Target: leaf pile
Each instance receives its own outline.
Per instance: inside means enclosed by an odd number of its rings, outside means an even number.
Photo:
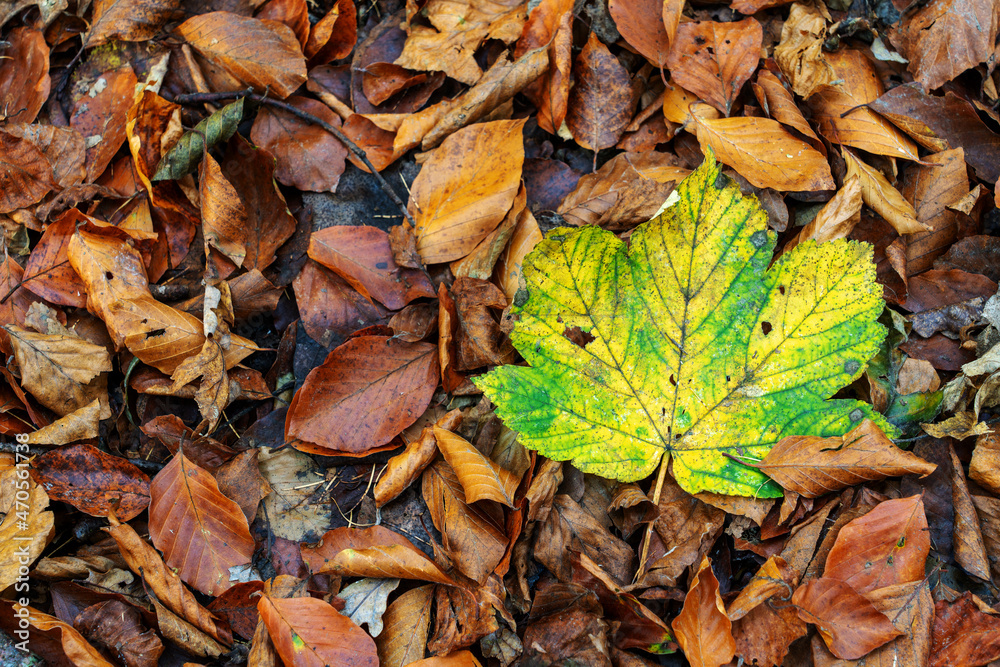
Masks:
[[[987,665],[1000,660],[1000,267],[1000,131],[999,6],[987,0],[735,0],[725,3],[664,0],[19,0],[0,3],[0,594],[0,664],[141,667],[168,665],[485,666]]]

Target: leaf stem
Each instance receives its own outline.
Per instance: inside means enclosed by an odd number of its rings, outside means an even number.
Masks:
[[[639,565],[635,578],[635,582],[640,582],[645,573],[646,561],[648,556],[650,539],[655,526],[655,520],[647,524],[645,534],[643,539]],[[653,495],[652,501],[655,506],[659,508],[659,501],[670,460],[669,452],[664,452],[661,462]]]
[[[369,159],[365,151],[352,141],[338,128],[328,123],[322,119],[285,102],[247,91],[196,93],[179,95],[170,100],[179,104],[200,104],[242,98],[283,110],[301,119],[318,126],[332,134],[364,164],[376,178],[383,192],[397,205],[412,228],[416,227],[414,220],[408,211],[406,206],[380,173],[375,168]]]

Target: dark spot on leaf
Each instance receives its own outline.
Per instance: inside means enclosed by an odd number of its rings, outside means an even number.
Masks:
[[[863,416],[863,412],[860,408],[856,408],[858,409],[853,410],[849,415],[850,420],[855,422],[861,420]]]
[[[521,307],[528,301],[529,295],[527,289],[521,288],[515,293],[513,301],[513,305],[517,307]]]
[[[769,334],[771,332],[772,328],[772,327],[771,323],[765,321],[761,323],[761,325],[762,331],[765,336]]]
[[[715,179],[714,184],[714,188],[721,190],[725,188],[729,184],[730,180],[728,176],[724,173],[720,172]]]
[[[860,363],[856,360],[850,360],[845,363],[844,368],[845,372],[852,375],[858,371],[860,367]]]
[[[550,239],[558,242],[562,242],[566,240],[566,236],[562,234],[554,234],[549,236]]]
[[[900,536],[899,540],[898,540],[896,545],[898,548],[902,548],[905,546],[906,540],[905,535],[901,536]]]
[[[386,262],[379,262],[375,265],[377,269],[383,270],[388,268],[388,263]]]
[[[568,327],[563,331],[563,336],[578,346],[584,348],[590,343],[594,341],[595,337],[587,332],[583,331],[580,327],[576,326],[572,327]]]
[[[106,279],[110,280],[113,279],[113,273],[110,271],[106,271],[105,274]]]
[[[782,295],[786,294],[785,293],[785,287],[782,285],[783,286],[779,286],[779,293]]]
[[[672,373],[668,381],[674,386],[676,386],[676,380],[674,375]]]
[[[767,232],[763,230],[759,230],[752,235],[750,239],[751,243],[757,248],[759,249],[765,246],[767,242]]]

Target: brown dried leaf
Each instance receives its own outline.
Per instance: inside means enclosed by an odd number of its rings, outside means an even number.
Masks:
[[[424,263],[429,264],[451,261],[465,256],[493,230],[505,217],[518,192],[524,155],[522,135],[525,120],[483,122],[460,130],[431,152],[411,187],[408,207],[416,222],[417,249]]]
[[[491,311],[501,311],[508,306],[505,295],[493,284],[484,280],[461,277],[455,280],[450,293],[454,301],[457,317],[456,327],[453,331],[456,343],[456,356],[454,368],[459,371],[467,371],[485,366],[512,363],[516,358],[516,353],[507,335],[496,321]]]
[[[860,212],[862,205],[862,191],[860,179],[856,176],[845,179],[844,186],[826,203],[813,220],[803,227],[795,238],[783,247],[783,251],[787,252],[804,241],[814,240],[820,243],[840,238],[846,238],[860,221]]]
[[[309,597],[280,599],[264,595],[257,604],[261,619],[266,625],[276,650],[286,665],[297,667],[328,665],[350,665],[354,667],[378,667],[378,658],[375,644],[371,637],[347,617],[342,615],[331,605],[321,600]]]
[[[0,213],[8,213],[16,209],[30,206],[36,203],[53,188],[55,183],[51,165],[43,153],[29,140],[4,131],[0,131],[0,196]]]
[[[254,541],[250,535],[247,520],[237,504],[222,494],[215,479],[179,452],[155,477],[150,485],[149,528],[151,540],[163,552],[166,565],[175,569],[183,580],[205,594],[218,595],[231,587],[230,569],[250,562],[254,549]]]
[[[532,50],[547,46],[549,57],[549,70],[536,81],[527,86],[524,93],[537,107],[536,119],[539,127],[552,134],[558,134],[566,117],[571,79],[573,2],[569,0],[542,0],[529,15],[521,37],[514,50],[514,57],[518,58]]]
[[[491,500],[514,508],[513,496],[520,482],[520,478],[483,455],[470,443],[456,434],[439,427],[434,427],[433,431],[437,446],[456,474],[463,488],[467,502],[476,502],[480,500]]]
[[[493,282],[499,286],[506,296],[508,303],[512,303],[520,284],[522,269],[522,265],[524,258],[543,237],[537,222],[534,217],[529,211],[526,215],[520,216],[509,242],[497,260],[494,271]]]
[[[984,665],[1000,658],[1000,617],[985,613],[975,603],[971,592],[966,591],[956,600],[950,604],[944,600],[939,600],[935,605],[935,613],[929,667],[948,667]]]
[[[663,188],[664,184],[680,182],[691,171],[674,165],[675,159],[668,154],[652,152],[640,153],[625,153],[615,156],[596,171],[580,178],[575,189],[565,197],[558,210],[567,223],[581,226],[587,224],[603,226],[613,222],[616,227],[627,228],[650,219],[656,214],[672,190],[672,186]],[[631,206],[630,216],[619,215],[623,199]]]
[[[901,235],[929,231],[930,227],[916,219],[916,212],[913,207],[896,188],[892,186],[882,173],[859,159],[848,148],[842,148],[842,153],[847,166],[846,178],[857,175],[861,184],[863,201],[891,225]]]
[[[126,64],[112,71],[104,72],[89,90],[85,88],[78,97],[74,97],[74,104],[70,119],[70,126],[81,134],[86,142],[86,182],[93,182],[102,174],[126,139],[126,120],[133,103],[137,79],[132,67]]]
[[[328,13],[312,26],[304,50],[310,68],[347,57],[354,48],[357,38],[357,11],[353,0],[337,0]]]
[[[928,526],[921,495],[881,502],[872,511],[844,525],[826,559],[824,578],[846,582],[860,595],[885,586],[911,582],[923,578],[925,564],[930,548]]]
[[[436,292],[423,271],[398,267],[393,259],[388,234],[376,227],[362,226],[337,225],[312,233],[309,242],[309,257],[337,273],[367,299],[375,298],[391,310],[400,309],[412,300],[421,297],[434,297]]]
[[[314,262],[308,260],[292,283],[302,323],[308,335],[323,346],[328,347],[333,340],[342,340],[361,327],[385,322],[388,312],[385,308],[366,299],[349,285],[344,279]]]
[[[238,80],[263,92],[266,88],[282,99],[286,98],[307,80],[305,57],[293,31],[284,24],[266,19],[257,19],[223,11],[215,11],[191,17],[175,29],[177,33],[210,62],[223,69]]]
[[[913,276],[931,268],[935,259],[942,255],[952,246],[959,234],[960,215],[946,206],[956,201],[970,190],[963,148],[959,148],[930,155],[923,159],[930,165],[915,165],[907,170],[901,192],[906,199],[913,202],[916,220],[928,226],[928,231],[910,235],[905,238],[907,269],[908,276]]]
[[[173,569],[166,567],[157,551],[137,534],[129,524],[120,524],[115,517],[111,527],[106,529],[114,539],[130,570],[142,578],[143,582],[162,604],[202,632],[219,642],[228,645],[232,642],[231,633],[216,617],[199,603],[193,593],[186,588],[180,578]]]
[[[785,78],[791,85],[793,92],[807,100],[819,86],[833,82],[836,78],[835,72],[827,60],[823,50],[823,44],[827,36],[827,22],[830,18],[825,5],[802,2],[794,2],[787,19],[783,24],[780,43],[774,47],[774,57]]]
[[[733,621],[743,618],[753,610],[774,596],[781,598],[787,598],[794,575],[780,556],[771,556],[765,562],[750,581],[740,592],[736,599],[730,604],[727,615]]]
[[[858,659],[903,633],[896,629],[887,617],[847,584],[841,581],[824,577],[810,581],[796,589],[792,598],[801,619],[816,626],[831,652],[841,659]]]
[[[809,100],[818,131],[831,142],[867,151],[871,153],[919,161],[916,144],[892,124],[864,106],[880,97],[884,92],[884,87],[871,61],[859,50],[845,49],[828,55],[827,59],[836,73],[836,83],[819,86]]]
[[[891,43],[909,60],[908,69],[926,91],[937,88],[990,57],[1000,25],[1000,7],[988,0],[974,0],[970,2],[945,0],[926,5],[906,17],[900,28],[889,33]]]
[[[406,343],[381,336],[359,336],[336,348],[320,366],[311,371],[289,407],[286,419],[286,439],[302,439],[309,444],[297,443],[298,448],[322,453],[337,452],[343,455],[363,455],[386,446],[400,432],[415,421],[427,408],[438,382],[437,347],[428,343]]]
[[[380,666],[385,667],[405,667],[422,659],[425,654],[434,588],[429,584],[405,592],[389,605],[383,617],[384,629],[376,638]]]
[[[89,444],[80,444],[49,452],[36,459],[33,464],[33,469],[46,486],[50,497],[71,504],[77,509],[92,516],[105,517],[111,508],[125,521],[135,518],[150,504],[149,477],[123,458],[106,453]]]
[[[566,554],[568,549],[582,553],[601,565],[620,586],[630,581],[634,571],[633,564],[635,557],[634,551],[628,544],[611,534],[605,526],[566,494],[557,494],[552,501],[552,508],[544,522],[537,531],[534,558],[548,568],[560,581],[568,582],[573,580],[573,570]]]
[[[953,546],[955,560],[967,573],[984,580],[990,580],[990,566],[978,515],[969,490],[962,464],[952,444],[949,449],[952,463],[952,496],[954,508]]]
[[[49,74],[49,48],[41,31],[28,27],[17,27],[10,31],[5,38],[6,43],[0,65],[0,118],[4,118],[8,124],[13,121],[25,124],[33,123],[49,95],[51,82]]]
[[[467,503],[462,486],[450,465],[444,461],[438,461],[425,470],[422,480],[424,499],[430,511],[434,525],[441,533],[444,547],[452,558],[456,568],[464,575],[478,582],[484,582],[498,565],[507,550],[508,540],[504,530],[504,522],[499,508],[486,502],[474,506]]]
[[[395,498],[413,482],[433,460],[438,451],[434,434],[434,427],[426,426],[418,438],[407,444],[406,449],[388,461],[385,471],[376,483],[373,494],[377,508],[381,507]],[[462,420],[461,411],[456,409],[447,413],[433,425],[450,431],[456,429]]]
[[[180,11],[180,0],[96,0],[92,22],[83,44],[87,48],[92,48],[113,40],[132,42],[142,42],[156,35],[166,22],[183,15]]]
[[[675,24],[673,33],[668,33],[663,16],[667,9],[667,3],[660,0],[609,0],[608,7],[610,15],[625,41],[654,65],[662,68],[667,65],[668,57],[671,52],[671,43],[678,29]],[[685,37],[683,31],[678,43],[682,44]]]
[[[728,116],[734,101],[739,94],[744,83],[749,80],[756,68],[760,57],[763,35],[761,25],[751,16],[740,21],[721,23],[706,21],[689,22],[680,24],[666,64],[671,71],[672,81],[695,94]]]
[[[220,165],[210,154],[206,153],[199,169],[199,192],[202,212],[203,230],[206,245],[215,247],[237,266],[241,266],[246,255],[247,212],[236,190],[223,174]]]
[[[775,74],[767,69],[761,69],[753,86],[756,97],[770,117],[789,127],[794,129],[818,143],[819,139],[797,105],[792,93],[788,91]]]
[[[61,416],[67,415],[95,400],[101,400],[103,407],[103,418],[111,417],[108,403],[106,378],[100,378],[101,373],[112,371],[111,360],[104,346],[91,343],[71,334],[43,334],[25,330],[12,324],[3,327],[7,333],[21,372],[23,388],[32,393],[38,401]]]
[[[570,92],[565,122],[574,140],[585,149],[596,151],[616,145],[630,122],[638,101],[638,91],[627,70],[599,39],[591,32],[586,44],[577,57],[573,69],[575,82]]]
[[[273,155],[277,161],[275,176],[280,183],[304,190],[320,192],[334,192],[344,170],[347,150],[334,136],[321,127],[301,119],[283,110],[265,106],[258,113],[251,132],[251,139],[255,145],[265,149]],[[336,127],[341,125],[340,118],[325,105],[315,100],[297,96],[293,96],[287,99],[288,104],[313,115]]]
[[[925,477],[936,469],[935,465],[897,447],[871,420],[866,419],[844,436],[826,438],[815,436],[790,436],[779,441],[757,467],[785,488],[807,498],[813,498],[863,482],[905,475],[918,475]]]
[[[732,623],[726,613],[719,590],[719,583],[714,574],[708,557],[704,556],[698,569],[693,578],[681,612],[671,624],[679,644],[692,667],[718,667],[729,662],[734,656],[736,645],[732,635]]]
[[[74,620],[76,627],[97,646],[116,656],[129,667],[155,667],[165,648],[159,636],[145,625],[138,609],[120,600],[107,600],[90,606],[83,610]]]
[[[341,528],[328,531],[317,546],[301,545],[301,553],[304,561],[315,574],[326,573],[344,576],[409,579],[455,586],[455,581],[406,538],[382,526],[373,526],[365,529]]]
[[[34,652],[43,655],[47,664],[65,664],[89,667],[114,667],[114,664],[106,660],[102,654],[95,648],[70,624],[27,605],[18,609],[26,611],[25,625],[20,625],[16,619],[13,601],[4,600],[0,604],[3,611],[2,616],[14,620],[13,624],[3,623],[5,629],[13,636],[15,629],[27,630],[32,639],[30,647]]]
[[[697,135],[703,150],[712,149],[718,160],[730,166],[756,187],[788,191],[833,190],[835,186],[827,159],[808,143],[795,137],[778,122],[770,119],[750,117],[735,117],[720,119],[695,118]]]

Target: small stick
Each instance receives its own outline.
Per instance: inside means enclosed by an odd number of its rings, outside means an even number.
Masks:
[[[179,104],[199,104],[241,98],[246,98],[259,104],[264,104],[281,109],[296,116],[301,119],[321,127],[328,132],[332,134],[356,156],[357,156],[377,179],[381,188],[400,209],[412,228],[416,228],[415,222],[402,201],[368,159],[366,152],[349,139],[337,128],[322,119],[282,101],[245,91],[233,92],[195,93],[176,96],[172,101]]]

